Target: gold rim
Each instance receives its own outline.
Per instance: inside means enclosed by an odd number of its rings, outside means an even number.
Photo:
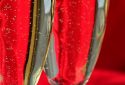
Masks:
[[[38,0],[34,0],[33,9],[33,16],[32,20],[33,18],[32,22],[31,33],[30,45],[29,50],[28,60],[26,66],[25,72],[25,76],[24,85],[29,85],[28,81],[29,83],[30,72],[31,74],[32,61],[35,48],[35,42],[36,44],[35,40],[36,42],[36,36],[38,27],[37,22],[38,24],[37,20],[38,21],[37,17],[38,13]]]

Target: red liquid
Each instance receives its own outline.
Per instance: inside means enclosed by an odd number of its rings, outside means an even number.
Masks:
[[[55,18],[54,22],[54,26],[53,30],[55,38],[55,46],[56,54],[58,61],[59,72],[57,77],[56,78],[56,82],[57,80],[59,84],[64,85],[75,85],[83,81],[84,79],[86,63],[87,63],[88,54],[90,47],[90,45],[92,34],[94,23],[95,5],[95,0],[57,0],[56,3]]]
[[[1,0],[0,3],[0,85],[23,85],[24,64],[25,62],[27,48],[28,42],[29,28],[30,4],[30,0]]]

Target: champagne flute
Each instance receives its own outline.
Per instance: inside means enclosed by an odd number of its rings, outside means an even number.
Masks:
[[[58,12],[56,11],[54,11],[55,6],[61,4],[61,2],[57,1],[57,3],[55,3],[55,0],[34,0],[33,5],[32,15],[32,19],[31,30],[32,30],[29,48],[29,54],[27,60],[25,72],[25,82],[24,80],[25,85],[29,84],[32,85],[36,85],[38,82],[41,75],[42,71],[45,71],[48,76],[48,79],[51,85],[65,85],[67,84],[62,82],[64,81],[59,79],[61,79],[61,76],[59,77],[56,76],[59,74],[63,75],[60,73],[62,69],[59,68],[62,68],[64,64],[69,65],[70,65],[72,62],[74,66],[75,67],[69,68],[73,73],[73,68],[77,68],[77,66],[74,62],[75,59],[74,58],[73,62],[69,61],[68,62],[68,63],[63,60],[64,62],[62,65],[61,63],[62,66],[59,66],[60,61],[58,61],[58,58],[61,60],[63,59],[60,57],[57,57],[57,53],[55,52],[55,48],[54,48],[56,44],[55,45],[56,38],[54,38],[55,36],[52,32],[54,12]],[[85,64],[77,69],[78,71],[81,70],[80,68],[82,68],[83,72],[83,75],[81,75],[82,78],[83,76],[82,80],[77,80],[77,85],[86,85],[97,61],[100,50],[104,35],[105,31],[105,26],[107,11],[108,4],[108,0],[96,0],[95,2],[96,7],[93,7],[95,11],[93,16],[95,16],[93,23],[94,22],[91,41],[90,39],[89,42],[90,42],[89,51],[87,57],[86,61],[85,59]],[[66,75],[66,77],[70,82],[71,77],[67,77]],[[76,70],[73,75],[78,76],[81,76],[78,74],[75,74]],[[64,22],[60,18],[59,22],[62,23]],[[75,62],[79,63],[79,58],[78,60],[77,58]],[[64,11],[67,11],[67,9],[64,9]],[[72,4],[79,2],[77,1]],[[70,72],[66,71],[67,74]],[[65,12],[63,13],[67,13],[67,14],[69,13]],[[66,68],[69,66],[65,66]],[[57,44],[60,45],[62,44]]]

